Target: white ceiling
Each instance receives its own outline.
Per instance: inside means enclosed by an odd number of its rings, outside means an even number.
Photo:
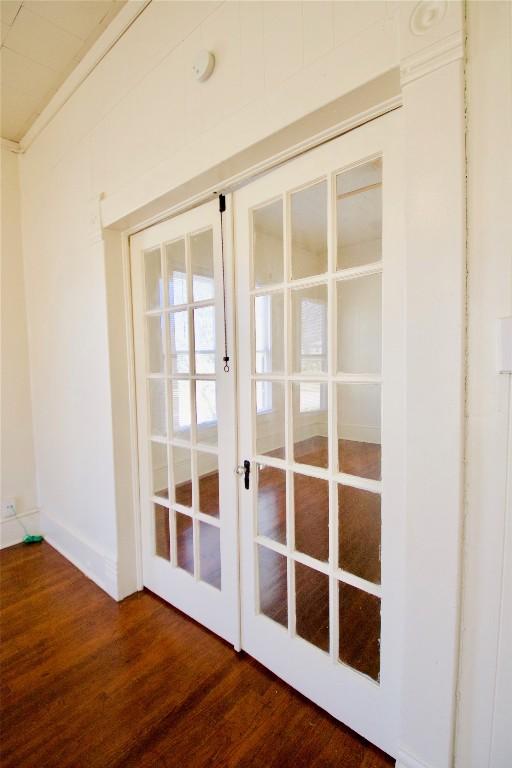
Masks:
[[[1,95],[1,137],[19,142],[62,83],[123,6],[127,0],[0,0],[0,30],[1,38],[0,61]]]

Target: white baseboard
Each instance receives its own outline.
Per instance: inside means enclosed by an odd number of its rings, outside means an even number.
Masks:
[[[77,532],[73,531],[44,512],[41,512],[41,529],[47,542],[115,600],[119,600],[117,562],[103,552]]]
[[[400,749],[395,764],[395,768],[432,768],[425,763],[404,750]]]
[[[340,425],[340,429],[339,434],[341,438],[348,440],[359,442],[365,442],[369,443],[380,444],[381,440],[381,432],[380,427],[367,425],[353,424],[349,424],[345,423]]]
[[[26,534],[23,524],[30,535],[35,535],[40,534],[40,514],[38,509],[33,509],[12,517],[1,519],[0,524],[0,549],[6,548],[22,542]]]

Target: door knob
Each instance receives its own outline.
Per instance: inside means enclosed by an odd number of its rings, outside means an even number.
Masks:
[[[249,478],[250,478],[250,460],[244,460],[243,465],[238,465],[235,470],[237,475],[244,476],[244,483],[245,489],[249,489],[250,482]]]

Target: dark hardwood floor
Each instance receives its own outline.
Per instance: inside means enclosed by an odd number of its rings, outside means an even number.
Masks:
[[[13,547],[0,552],[1,598],[1,768],[198,768],[202,767],[321,768],[386,768],[395,762],[314,706],[246,655],[238,655],[225,643],[148,592],[138,593],[118,605],[53,549],[45,544]]]

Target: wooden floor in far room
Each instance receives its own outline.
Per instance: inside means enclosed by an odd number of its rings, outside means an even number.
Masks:
[[[274,768],[383,768],[394,765],[394,761],[313,705],[248,656],[236,654],[230,646],[148,592],[138,593],[118,605],[47,544],[11,547],[0,552],[1,580],[1,768],[202,768],[245,767]]]

